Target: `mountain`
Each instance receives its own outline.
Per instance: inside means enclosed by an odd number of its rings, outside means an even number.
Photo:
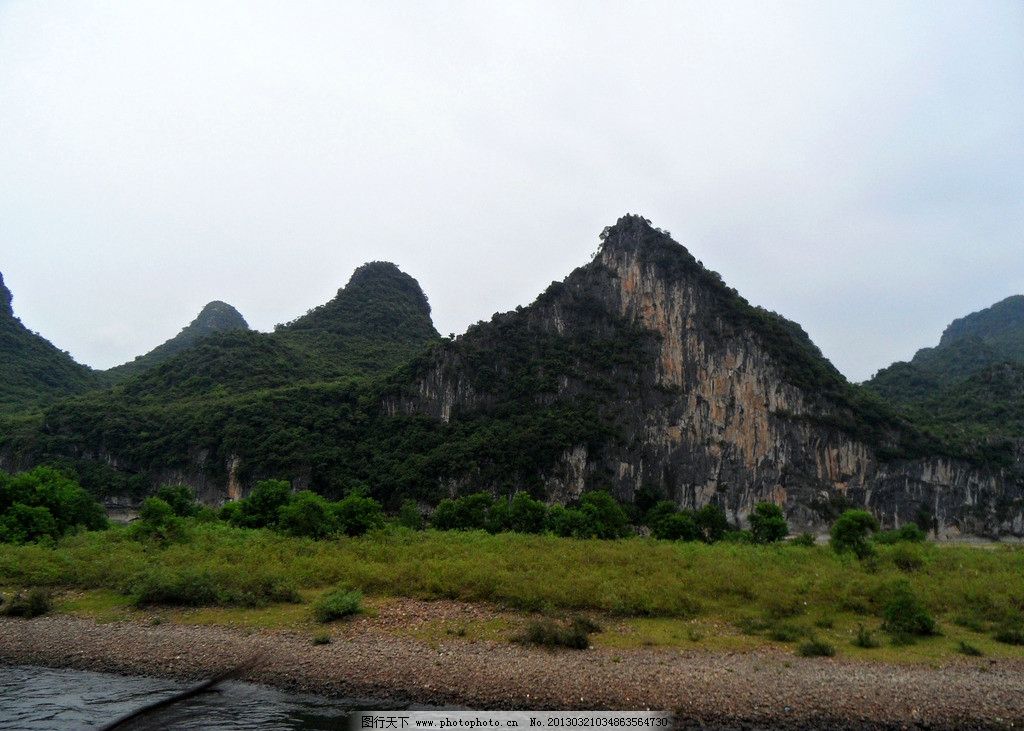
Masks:
[[[420,348],[438,336],[431,320],[429,304],[417,281],[390,263],[374,262],[359,267],[331,301],[284,325],[278,325],[271,334],[237,329],[207,337],[180,354],[124,383],[122,396],[166,403],[176,399],[204,397],[214,394],[237,394],[298,384],[363,377],[388,370],[409,359]]]
[[[942,388],[1002,363],[1024,363],[1024,295],[1015,295],[1007,298],[985,309],[955,320],[945,329],[937,347],[920,349],[910,362],[898,362],[879,371],[867,384],[872,390],[897,403],[913,403],[924,397],[936,395]]]
[[[134,360],[109,369],[103,373],[110,382],[118,382],[165,362],[182,351],[193,346],[202,339],[214,334],[239,330],[248,331],[249,327],[240,313],[229,304],[219,301],[213,301],[204,306],[195,319],[175,336],[144,355],[137,356]]]
[[[394,507],[407,496],[426,501],[482,489],[505,494],[521,489],[553,501],[571,501],[585,489],[606,488],[626,502],[661,495],[689,508],[716,502],[741,523],[760,500],[779,501],[797,527],[822,528],[846,505],[867,505],[888,525],[933,518],[943,533],[1024,533],[1021,459],[992,459],[983,451],[965,452],[922,429],[868,389],[845,381],[796,323],[750,304],[674,240],[639,216],[626,216],[604,231],[596,257],[547,289],[531,304],[479,323],[454,340],[433,338],[423,294],[387,265],[376,265],[350,282],[334,301],[258,339],[263,351],[246,344],[255,334],[236,332],[202,341],[190,354],[233,340],[238,362],[203,382],[204,355],[179,356],[109,393],[64,400],[48,409],[39,426],[0,442],[0,463],[65,460],[104,483],[186,481],[212,502],[240,494],[258,478],[280,477],[333,496],[360,487]],[[343,345],[372,343],[390,333],[402,344],[388,368],[366,369]],[[350,313],[379,318],[367,293],[386,293],[402,306],[366,327]],[[245,381],[254,370],[262,374],[258,389]]]
[[[82,392],[99,384],[98,375],[87,367],[78,363],[66,352],[59,350],[43,337],[27,329],[14,314],[12,304],[13,297],[0,274],[0,413],[37,408],[59,397]]]

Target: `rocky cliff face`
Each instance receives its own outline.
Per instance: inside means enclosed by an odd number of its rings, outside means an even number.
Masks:
[[[534,405],[578,400],[594,393],[595,380],[610,380],[615,395],[598,397],[600,416],[613,433],[599,445],[575,444],[544,475],[550,496],[562,500],[591,487],[608,486],[623,500],[630,500],[642,486],[656,489],[686,508],[720,502],[735,519],[743,521],[756,502],[767,500],[783,504],[792,523],[807,528],[823,526],[843,504],[866,505],[890,525],[934,515],[941,532],[1022,533],[1021,483],[1006,472],[983,471],[942,457],[892,458],[913,436],[897,418],[871,411],[795,325],[748,305],[681,247],[638,217],[626,217],[608,230],[596,259],[550,290],[529,308],[497,318],[442,348],[420,367],[413,388],[385,400],[384,409],[393,414],[425,414],[444,420],[469,419],[499,407],[508,379],[516,377],[515,354],[487,365],[493,377],[481,384],[474,353],[490,350],[512,320],[537,337],[561,340],[570,352],[575,344],[608,342],[612,332],[631,332],[636,359],[599,367],[591,358],[578,358],[560,372],[536,373],[537,377],[554,376],[553,388],[527,397]]]

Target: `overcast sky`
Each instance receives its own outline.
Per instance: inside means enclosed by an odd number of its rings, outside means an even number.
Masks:
[[[588,260],[601,229],[626,211],[644,213],[748,298],[800,322],[832,361],[854,381],[936,342],[946,322],[1024,290],[1024,1],[892,2],[451,2],[92,2],[0,2],[0,266],[23,322],[89,365],[104,368],[130,359],[175,334],[210,299],[230,301],[259,330],[290,319],[329,299],[364,260],[391,260],[421,282],[441,333],[461,333],[471,323],[530,301],[547,285]]]

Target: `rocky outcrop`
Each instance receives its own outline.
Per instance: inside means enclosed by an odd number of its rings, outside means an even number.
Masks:
[[[605,341],[608,329],[633,329],[641,334],[635,346],[644,356],[638,369],[615,366],[611,372],[595,373],[597,365],[579,361],[558,377],[554,392],[534,396],[533,403],[580,399],[598,375],[615,380],[618,399],[603,398],[599,411],[616,432],[596,450],[580,444],[566,450],[544,476],[550,498],[563,500],[592,487],[609,486],[622,500],[631,500],[642,487],[657,490],[687,508],[717,501],[740,523],[758,501],[782,503],[797,528],[822,528],[843,505],[867,505],[889,526],[929,517],[942,533],[1020,534],[1024,515],[1020,481],[1009,471],[987,471],[940,456],[895,459],[909,428],[890,415],[870,440],[858,437],[857,423],[879,419],[845,396],[853,391],[794,324],[749,306],[680,246],[635,215],[608,229],[597,258],[523,310],[499,317],[439,349],[406,393],[386,399],[383,407],[391,414],[425,414],[447,421],[485,413],[501,400],[500,388],[480,389],[468,357],[476,350],[489,351],[509,318],[518,318],[527,330],[571,343]],[[516,367],[499,361],[488,366],[500,377],[512,374]]]

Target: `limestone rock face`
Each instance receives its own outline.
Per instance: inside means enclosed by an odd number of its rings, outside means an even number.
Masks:
[[[386,399],[383,408],[391,414],[423,414],[447,421],[489,413],[502,401],[503,380],[515,377],[516,365],[504,361],[495,341],[512,327],[562,343],[569,352],[576,343],[605,343],[615,331],[635,333],[631,349],[641,355],[636,363],[603,365],[582,358],[555,379],[552,390],[527,397],[535,404],[567,402],[595,396],[600,416],[615,434],[596,447],[581,443],[567,450],[544,477],[550,499],[568,499],[588,488],[608,486],[623,500],[632,500],[641,486],[657,490],[687,508],[717,502],[742,523],[757,501],[772,501],[784,505],[790,521],[799,528],[823,528],[844,505],[866,505],[889,525],[930,517],[942,533],[1022,533],[1021,479],[1014,470],[988,471],[917,449],[912,428],[893,414],[860,404],[858,388],[846,382],[795,324],[752,307],[667,236],[639,217],[629,216],[605,231],[603,244],[594,260],[551,288],[531,306],[496,318],[437,350],[406,393]],[[482,388],[474,353],[494,351],[494,361],[488,364],[490,388]],[[613,384],[597,395],[593,384],[600,381]]]

